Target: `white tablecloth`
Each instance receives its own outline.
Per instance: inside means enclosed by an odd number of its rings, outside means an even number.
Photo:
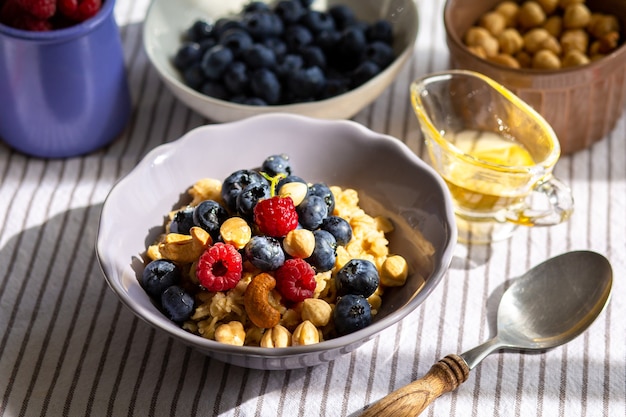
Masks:
[[[99,213],[109,189],[153,147],[176,139],[192,128],[209,122],[176,101],[150,66],[142,45],[142,23],[148,0],[118,0],[116,15],[121,31],[134,105],[133,117],[121,137],[103,150],[83,157],[61,160],[31,159],[0,144],[0,416],[344,416],[357,414],[367,405],[427,372],[433,363],[447,354],[463,352],[492,336],[496,304],[508,281],[549,257],[571,250],[588,249],[603,253],[612,263],[615,276],[612,302],[588,331],[567,345],[541,354],[497,353],[488,357],[456,392],[442,396],[423,415],[432,416],[626,416],[626,282],[626,119],[622,117],[613,133],[589,149],[560,159],[555,173],[573,188],[577,209],[569,222],[555,227],[519,230],[511,240],[488,246],[458,246],[451,268],[436,291],[418,310],[355,351],[328,364],[300,370],[266,372],[235,367],[208,358],[154,330],[121,305],[103,279],[93,250]],[[376,131],[393,135],[424,157],[423,140],[409,103],[408,84],[415,77],[449,67],[441,14],[444,0],[419,2],[421,26],[413,58],[394,84],[376,101],[353,119]]]

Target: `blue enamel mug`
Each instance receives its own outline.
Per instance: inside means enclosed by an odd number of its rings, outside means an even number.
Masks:
[[[115,0],[105,0],[99,12],[92,18],[70,27],[44,32],[34,32],[17,29],[0,24],[0,139],[16,150],[32,156],[46,158],[61,158],[81,155],[97,150],[114,140],[123,130],[129,118],[132,108],[119,30],[113,14]]]

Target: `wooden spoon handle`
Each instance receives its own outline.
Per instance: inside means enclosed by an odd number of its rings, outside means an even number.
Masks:
[[[459,385],[467,380],[470,370],[467,364],[460,356],[452,354],[445,357],[434,364],[425,376],[391,393],[364,411],[361,417],[417,416],[432,402],[442,394],[455,390]]]

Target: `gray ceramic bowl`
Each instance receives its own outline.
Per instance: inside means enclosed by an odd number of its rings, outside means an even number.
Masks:
[[[241,105],[203,95],[184,84],[178,71],[172,64],[172,60],[180,44],[181,35],[196,20],[202,17],[211,22],[221,17],[237,14],[249,0],[210,1],[187,0],[154,0],[150,7],[145,20],[143,36],[145,50],[151,62],[164,82],[177,98],[194,110],[211,120],[219,122],[233,121],[254,115],[272,112],[282,112],[329,119],[343,119],[352,117],[376,98],[394,81],[397,75],[413,53],[413,48],[417,35],[419,22],[416,5],[413,0],[316,0],[312,7],[320,10],[334,4],[345,4],[351,6],[360,20],[371,22],[382,17],[392,21],[394,33],[394,49],[397,57],[394,62],[378,75],[358,88],[329,99],[312,102],[288,105],[264,106]],[[261,0],[270,4],[274,1]]]
[[[399,140],[373,132],[353,121],[328,121],[287,114],[273,114],[252,117],[242,121],[196,128],[177,141],[160,146],[149,153],[133,171],[115,185],[103,205],[97,241],[97,254],[107,282],[118,297],[136,315],[154,327],[214,358],[241,366],[262,369],[285,369],[306,367],[329,361],[358,347],[417,308],[438,285],[450,263],[457,235],[452,206],[448,191],[439,176]],[[295,174],[310,181],[355,188],[359,191],[363,208],[372,215],[386,214],[395,222],[396,230],[389,235],[391,252],[402,254],[409,263],[410,275],[405,286],[386,290],[382,307],[371,325],[354,333],[312,345],[282,348],[236,347],[206,339],[183,330],[164,316],[153,304],[137,280],[144,266],[142,253],[161,231],[164,215],[174,208],[183,192],[198,179],[209,177],[222,179],[238,169],[258,167],[265,157],[279,153],[288,153]],[[434,249],[433,256],[424,256],[422,250],[427,241]]]

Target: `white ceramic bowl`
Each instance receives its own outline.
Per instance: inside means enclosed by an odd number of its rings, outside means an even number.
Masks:
[[[202,94],[185,85],[178,71],[171,62],[180,45],[181,36],[196,19],[203,17],[210,21],[239,12],[249,0],[207,1],[194,0],[154,0],[149,9],[145,19],[143,35],[145,49],[150,60],[165,83],[175,96],[192,109],[213,121],[220,122],[232,121],[259,114],[271,112],[282,112],[329,119],[341,119],[350,118],[380,95],[395,79],[398,73],[413,53],[413,48],[418,32],[418,14],[414,0],[316,0],[312,7],[320,9],[324,9],[333,4],[345,4],[352,7],[360,20],[371,21],[381,18],[386,18],[392,22],[394,30],[394,50],[397,56],[393,63],[378,75],[359,87],[346,93],[329,99],[313,102],[288,105],[262,106],[242,105],[216,99]]]
[[[306,367],[329,361],[356,348],[418,307],[435,288],[445,274],[450,263],[457,234],[450,195],[440,177],[399,140],[373,132],[353,121],[331,121],[286,114],[270,114],[257,116],[236,122],[198,127],[174,142],[159,146],[148,154],[133,171],[115,185],[103,205],[97,240],[97,254],[106,280],[119,299],[139,317],[156,328],[214,358],[241,366],[264,369],[284,369]],[[362,207],[371,215],[384,214],[391,218],[397,229],[389,235],[391,252],[403,255],[409,263],[410,273],[405,286],[385,290],[382,307],[371,325],[359,331],[314,345],[272,349],[256,347],[236,347],[209,340],[187,332],[166,318],[153,304],[138,281],[145,264],[141,256],[162,230],[164,216],[177,204],[182,194],[197,180],[206,177],[222,179],[238,169],[258,167],[267,156],[278,153],[288,153],[295,174],[310,181],[355,188],[360,194]],[[427,242],[434,248],[434,254],[428,257],[423,255]]]

